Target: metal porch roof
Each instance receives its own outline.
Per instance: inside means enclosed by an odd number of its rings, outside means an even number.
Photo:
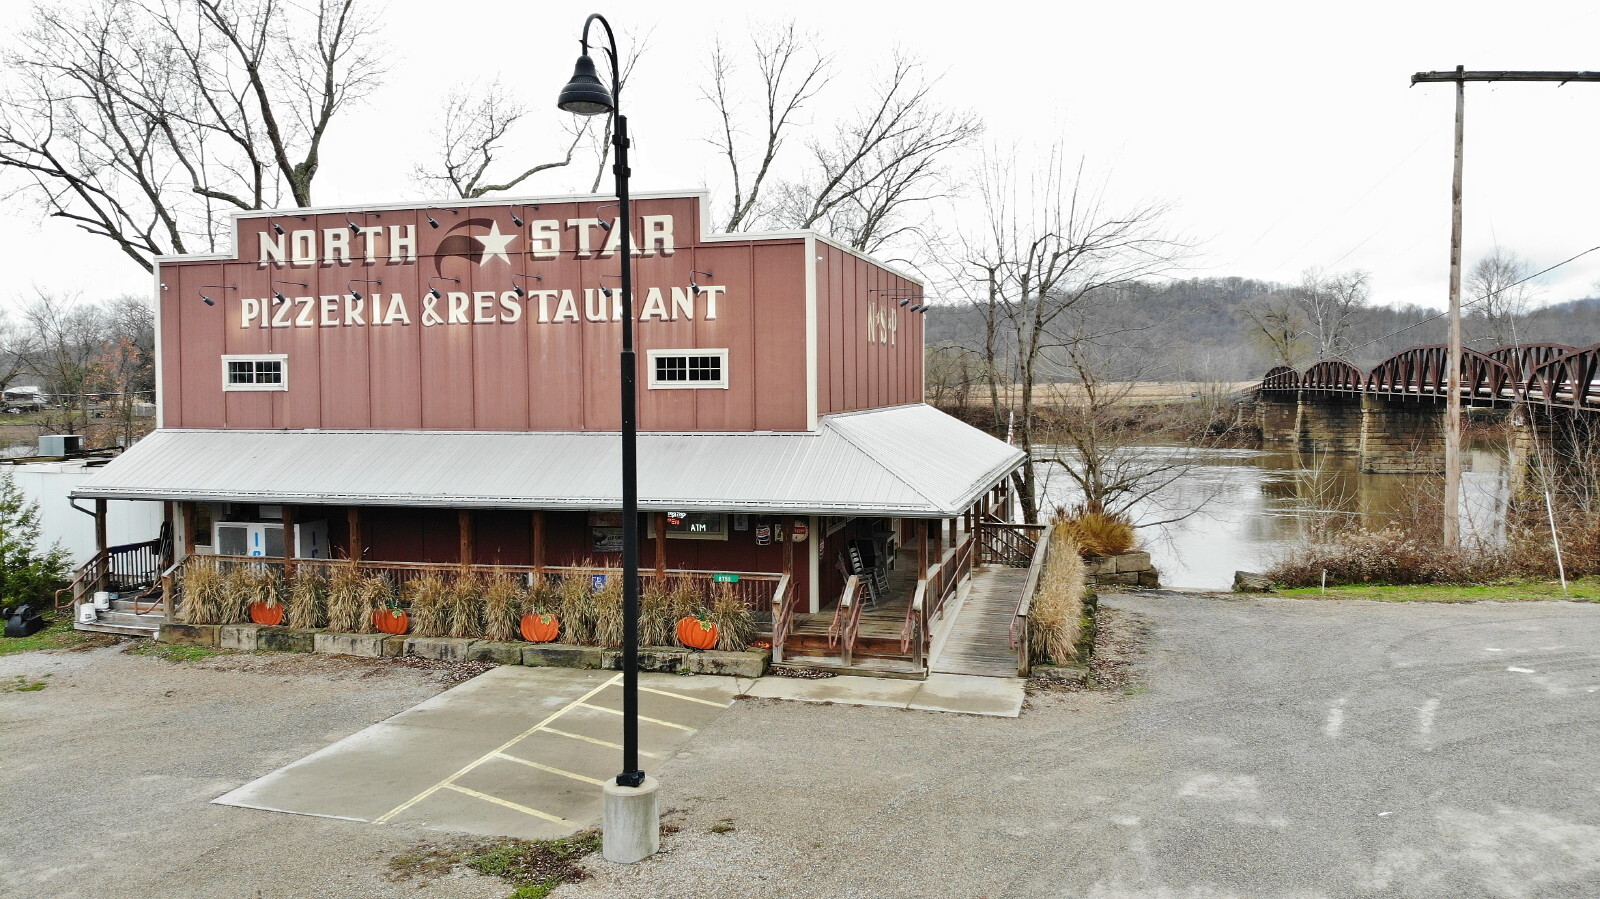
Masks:
[[[620,435],[612,432],[308,431],[161,429],[149,435],[79,486],[72,495],[83,498],[534,509],[604,509],[620,507]],[[880,514],[907,517],[949,517],[961,512],[1023,462],[1023,452],[928,406],[919,404],[822,417],[817,432],[640,433],[638,447],[640,508],[649,510],[777,512],[828,515]]]

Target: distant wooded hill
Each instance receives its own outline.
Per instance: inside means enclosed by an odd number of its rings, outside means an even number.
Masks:
[[[1215,382],[1257,379],[1282,358],[1248,313],[1280,301],[1293,287],[1243,278],[1205,278],[1159,284],[1142,283],[1121,287],[1095,300],[1094,323],[1104,367],[1101,377],[1147,380]],[[1412,305],[1393,307],[1373,305],[1350,314],[1342,340],[1346,359],[1365,368],[1411,346],[1444,343],[1447,335],[1442,310]],[[1563,343],[1581,347],[1600,342],[1600,298],[1589,297],[1544,305],[1515,320],[1518,343]],[[926,313],[928,347],[964,347],[981,356],[984,330],[982,312],[969,304],[935,305]],[[1486,351],[1496,346],[1490,321],[1470,308],[1463,321],[1467,347]],[[1296,349],[1300,369],[1318,360],[1317,343],[1307,335]],[[997,365],[1012,365],[1014,340],[1008,339],[1002,323]],[[1043,365],[1040,374],[1047,380],[1073,380],[1065,364]]]

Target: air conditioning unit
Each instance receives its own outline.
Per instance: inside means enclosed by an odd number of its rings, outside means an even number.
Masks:
[[[74,434],[62,434],[60,435],[42,435],[38,438],[39,456],[53,456],[60,457],[83,451],[82,435]]]

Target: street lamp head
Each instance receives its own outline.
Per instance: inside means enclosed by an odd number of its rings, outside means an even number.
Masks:
[[[572,78],[562,90],[558,99],[558,108],[578,115],[591,116],[611,113],[616,109],[612,95],[599,79],[594,62],[590,56],[584,54],[578,58]]]

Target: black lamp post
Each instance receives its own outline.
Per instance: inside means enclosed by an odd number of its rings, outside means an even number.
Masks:
[[[623,229],[621,275],[622,348],[620,358],[621,397],[623,572],[624,611],[623,660],[623,766],[615,781],[620,786],[639,787],[646,778],[638,763],[638,548],[636,358],[633,342],[633,311],[631,287],[631,221],[629,207],[627,121],[620,111],[620,71],[614,34],[605,17],[592,13],[584,24],[581,54],[571,79],[558,96],[558,108],[583,116],[610,114],[613,119],[614,171],[620,223]],[[589,52],[589,28],[597,21],[604,27],[609,44],[605,48],[611,65],[612,84],[609,90],[600,80]]]

